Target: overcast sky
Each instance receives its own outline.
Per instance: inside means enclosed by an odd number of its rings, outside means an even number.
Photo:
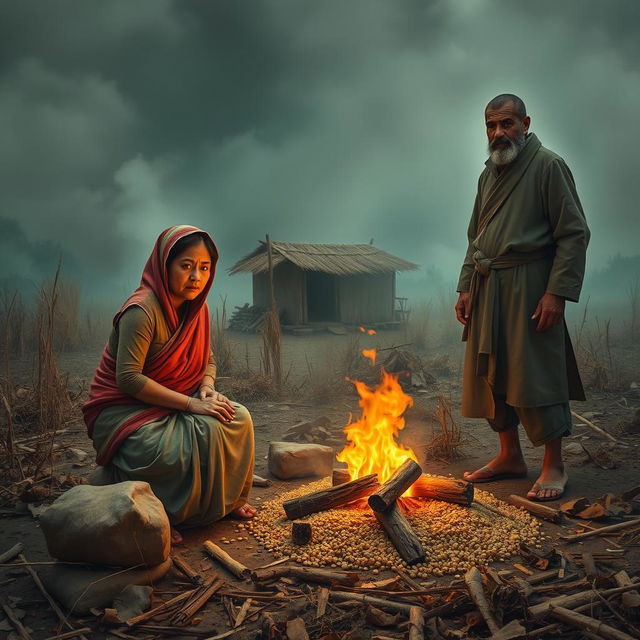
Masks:
[[[278,0],[264,1],[110,0],[4,1],[0,2],[0,276],[11,286],[52,275],[58,251],[63,250],[66,276],[80,282],[85,298],[122,299],[139,281],[140,271],[160,230],[172,224],[191,223],[210,231],[220,248],[221,260],[214,296],[226,293],[233,304],[250,300],[250,275],[226,276],[226,269],[255,248],[265,233],[284,241],[373,244],[423,266],[421,272],[400,276],[399,287],[415,296],[438,283],[453,288],[466,243],[465,233],[478,177],[486,157],[482,110],[489,99],[501,92],[519,93],[528,107],[534,131],[545,145],[564,157],[573,172],[593,234],[588,259],[590,270],[603,268],[612,254],[639,255],[640,149],[640,3],[635,0],[502,1],[492,0]]]

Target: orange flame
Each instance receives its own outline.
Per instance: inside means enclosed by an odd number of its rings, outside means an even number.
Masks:
[[[402,391],[397,376],[382,370],[383,379],[377,387],[371,388],[361,381],[353,381],[360,396],[359,405],[362,409],[362,414],[359,420],[346,426],[344,430],[348,443],[337,457],[338,461],[347,463],[351,479],[355,479],[371,473],[377,473],[380,482],[385,482],[400,465],[408,458],[417,462],[417,458],[413,451],[397,443],[394,438],[405,426],[403,414],[407,408],[413,405],[413,398]]]
[[[366,331],[366,329],[364,327],[360,326],[359,329],[360,332],[365,333]]]
[[[368,335],[375,335],[376,333],[376,331],[372,329],[369,329],[367,332]]]
[[[376,356],[377,354],[376,349],[366,349],[362,351],[362,355],[370,360],[372,366],[375,366],[376,362]]]

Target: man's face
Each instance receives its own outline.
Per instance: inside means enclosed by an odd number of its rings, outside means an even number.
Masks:
[[[530,119],[528,115],[521,119],[517,114],[512,103],[507,103],[498,109],[486,109],[485,114],[485,119],[488,142],[488,152],[493,163],[500,166],[513,162],[524,145],[525,139],[530,123]]]

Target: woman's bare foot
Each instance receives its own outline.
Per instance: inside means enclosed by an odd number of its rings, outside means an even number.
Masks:
[[[244,505],[233,510],[229,515],[234,518],[239,519],[250,519],[254,517],[257,513],[257,509],[247,503]]]
[[[513,478],[522,478],[526,476],[527,472],[527,466],[522,456],[514,456],[510,457],[499,455],[484,466],[473,472],[464,472],[463,479],[469,482],[488,482],[502,479]]]
[[[182,545],[184,541],[182,536],[179,531],[178,532],[175,528],[171,527],[170,529],[170,533],[171,545],[173,546],[177,546]]]

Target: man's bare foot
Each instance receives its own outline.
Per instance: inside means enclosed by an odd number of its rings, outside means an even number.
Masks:
[[[178,532],[175,528],[171,527],[170,529],[170,533],[171,545],[173,546],[177,546],[182,545],[184,541],[182,536],[179,531]]]
[[[464,472],[463,479],[469,482],[474,482],[479,483],[511,478],[521,478],[526,477],[527,471],[527,467],[524,459],[520,456],[514,456],[510,457],[499,455],[482,467],[473,472]]]
[[[257,513],[257,509],[247,503],[244,505],[233,510],[229,515],[234,518],[241,519],[250,519],[254,517]]]
[[[568,476],[564,469],[552,468],[547,469],[543,469],[539,477],[527,494],[528,499],[540,501],[546,501],[558,499],[563,495],[568,481]]]

